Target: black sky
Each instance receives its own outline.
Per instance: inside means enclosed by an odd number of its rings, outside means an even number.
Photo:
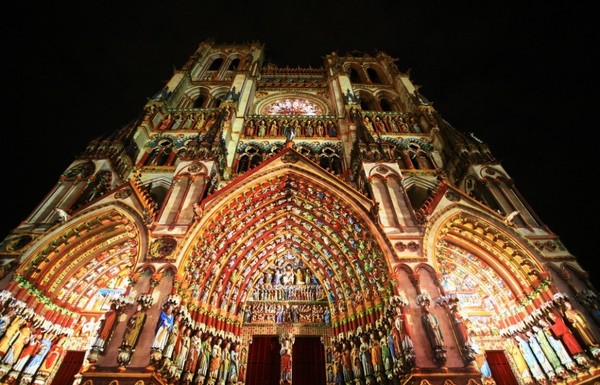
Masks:
[[[4,207],[0,231],[2,238],[23,220],[53,187],[59,176],[91,139],[119,128],[140,114],[147,98],[156,93],[206,38],[214,38],[217,43],[263,42],[268,60],[280,66],[321,66],[323,56],[336,50],[341,55],[354,50],[373,54],[381,50],[398,59],[399,70],[410,71],[413,81],[447,121],[463,132],[471,132],[488,144],[514,181],[517,188],[549,228],[559,236],[567,248],[590,270],[596,256],[599,209],[594,201],[599,163],[596,149],[598,96],[598,29],[593,10],[581,5],[550,5],[546,2],[520,2],[515,4],[483,2],[468,5],[452,1],[369,1],[268,2],[242,1],[184,2],[81,1],[71,4],[57,2],[9,4],[0,17],[3,75],[3,150],[0,154],[4,184],[2,191]]]

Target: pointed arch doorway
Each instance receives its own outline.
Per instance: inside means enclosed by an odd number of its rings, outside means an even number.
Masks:
[[[293,149],[287,148],[283,153],[269,161],[268,167],[246,183],[238,183],[206,200],[195,236],[189,239],[189,250],[182,264],[179,290],[193,307],[190,315],[206,326],[210,335],[219,334],[237,340],[240,350],[240,377],[247,384],[279,384],[281,361],[278,337],[285,331],[300,341],[292,350],[292,383],[326,384],[325,375],[333,367],[323,359],[336,340],[383,317],[384,298],[394,292],[385,255],[392,255],[371,216],[372,201],[334,180],[323,179],[297,172],[302,167],[315,168]],[[300,336],[311,336],[304,340]]]
[[[279,385],[279,371],[280,365],[279,344],[277,336],[263,335],[256,335],[252,337],[252,341],[249,347],[248,365],[245,384],[250,385]]]
[[[254,335],[250,347],[246,380],[246,385],[280,385],[280,369],[281,365],[280,346],[278,336],[264,335]],[[292,385],[326,385],[324,348],[320,336],[296,336],[293,344],[292,365]]]
[[[297,385],[326,385],[325,367],[325,357],[323,344],[320,337],[316,336],[297,336],[294,341],[292,360],[292,384]]]

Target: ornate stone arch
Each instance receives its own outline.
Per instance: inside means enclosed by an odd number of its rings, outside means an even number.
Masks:
[[[129,207],[120,203],[113,203],[88,210],[58,227],[45,236],[38,239],[36,244],[24,256],[24,262],[16,272],[18,285],[26,288],[41,303],[48,303],[49,307],[60,307],[74,312],[89,311],[97,311],[96,305],[109,290],[100,293],[100,289],[111,289],[116,293],[124,292],[128,284],[128,277],[146,250],[147,236],[142,218]]]
[[[202,86],[193,86],[186,89],[182,98],[178,106],[179,109],[191,108],[200,109],[209,109],[218,107],[216,101],[222,99],[229,90],[229,88],[225,86],[212,87]]]
[[[174,177],[175,178],[179,177],[180,175],[187,174],[194,176],[199,175],[204,175],[209,176],[209,170],[206,165],[201,162],[194,161],[180,168]]]
[[[372,299],[381,296],[383,301],[393,293],[393,286],[387,274],[388,256],[392,255],[391,246],[384,241],[370,215],[363,205],[344,195],[338,188],[319,178],[309,177],[285,169],[281,169],[253,177],[249,184],[239,184],[235,193],[231,191],[204,207],[207,220],[199,223],[188,245],[179,272],[181,280],[177,291],[188,304],[201,303],[194,317],[198,322],[206,322],[210,319],[222,319],[226,324],[241,325],[243,321],[241,311],[260,284],[265,269],[277,266],[280,260],[296,260],[301,262],[315,278],[326,295],[324,306],[332,312],[332,326],[339,328],[369,324],[380,316],[384,303]]]
[[[414,270],[409,264],[405,263],[399,263],[394,266],[394,267],[393,271],[395,275],[398,275],[399,273],[403,273],[407,275],[409,277],[411,277],[411,282],[416,285],[415,276],[415,272]]]
[[[239,52],[235,52],[228,55],[228,70],[231,71],[235,71],[243,69],[247,61],[247,55],[243,54]]]
[[[424,253],[432,265],[440,274],[440,282],[445,292],[455,295],[466,304],[467,310],[489,311],[488,321],[492,321],[491,312],[498,314],[496,327],[512,325],[515,319],[525,316],[538,306],[552,297],[547,273],[535,257],[535,249],[505,227],[493,216],[462,205],[453,205],[432,216],[425,237]]]
[[[344,70],[348,75],[352,83],[365,83],[365,76],[363,67],[359,64],[355,62],[348,62],[344,64]]]
[[[378,103],[382,108],[383,111],[391,111],[389,112],[401,111],[401,106],[399,103],[399,99],[396,93],[389,90],[379,90],[375,95],[378,101]],[[389,109],[384,108],[385,103],[389,104]]]
[[[386,165],[382,164],[380,164],[370,170],[367,176],[369,178],[375,177],[379,175],[381,177],[396,177],[400,179],[402,179],[398,172],[392,168]]]
[[[214,52],[214,53],[207,57],[207,67],[208,71],[220,71],[222,68],[222,66],[225,62],[226,57],[227,59],[227,55],[222,52]]]
[[[379,84],[387,84],[388,80],[385,75],[385,71],[383,71],[381,67],[378,63],[374,62],[370,62],[364,66],[364,70],[368,78],[369,82]]]
[[[211,93],[211,89],[206,86],[193,86],[186,89],[182,98],[181,99],[181,104],[178,108],[203,108],[206,104],[206,102],[210,99]]]
[[[378,101],[376,96],[370,89],[363,87],[355,89],[355,93],[360,100],[361,106],[364,110],[377,111],[379,108]]]
[[[211,99],[210,99],[208,107],[211,108],[217,108],[221,105],[220,104],[229,90],[229,87],[223,86],[222,86],[214,88],[211,92]]]

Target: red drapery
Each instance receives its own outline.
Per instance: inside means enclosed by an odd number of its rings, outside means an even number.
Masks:
[[[248,385],[279,385],[279,370],[280,366],[279,343],[277,336],[258,336],[254,335],[252,339],[249,352],[246,379],[245,383]]]
[[[493,378],[497,385],[518,385],[518,384],[511,369],[508,361],[503,351],[486,351],[485,353]]]
[[[53,380],[52,381],[52,385],[59,385],[72,384],[75,378],[74,376],[76,375],[82,366],[85,355],[85,351],[67,351],[65,357],[60,366]]]
[[[292,376],[292,385],[326,385],[324,348],[319,337],[311,337],[297,336],[295,340],[293,347]]]

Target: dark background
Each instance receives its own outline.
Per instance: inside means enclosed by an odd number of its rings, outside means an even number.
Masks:
[[[120,128],[138,115],[147,100],[165,85],[176,68],[180,68],[203,40],[214,38],[217,43],[240,43],[258,41],[265,45],[268,60],[280,66],[320,67],[324,56],[336,50],[341,55],[356,50],[373,55],[381,50],[398,59],[399,70],[410,71],[412,80],[447,121],[462,132],[471,132],[489,145],[530,205],[589,271],[596,256],[599,211],[595,196],[599,161],[596,147],[598,120],[598,29],[595,11],[582,5],[551,5],[547,2],[520,2],[515,4],[484,2],[468,5],[458,2],[369,0],[336,2],[176,1],[103,1],[7,3],[0,19],[3,76],[1,161],[3,178],[0,239],[21,222],[47,194],[64,171],[90,140]]]

